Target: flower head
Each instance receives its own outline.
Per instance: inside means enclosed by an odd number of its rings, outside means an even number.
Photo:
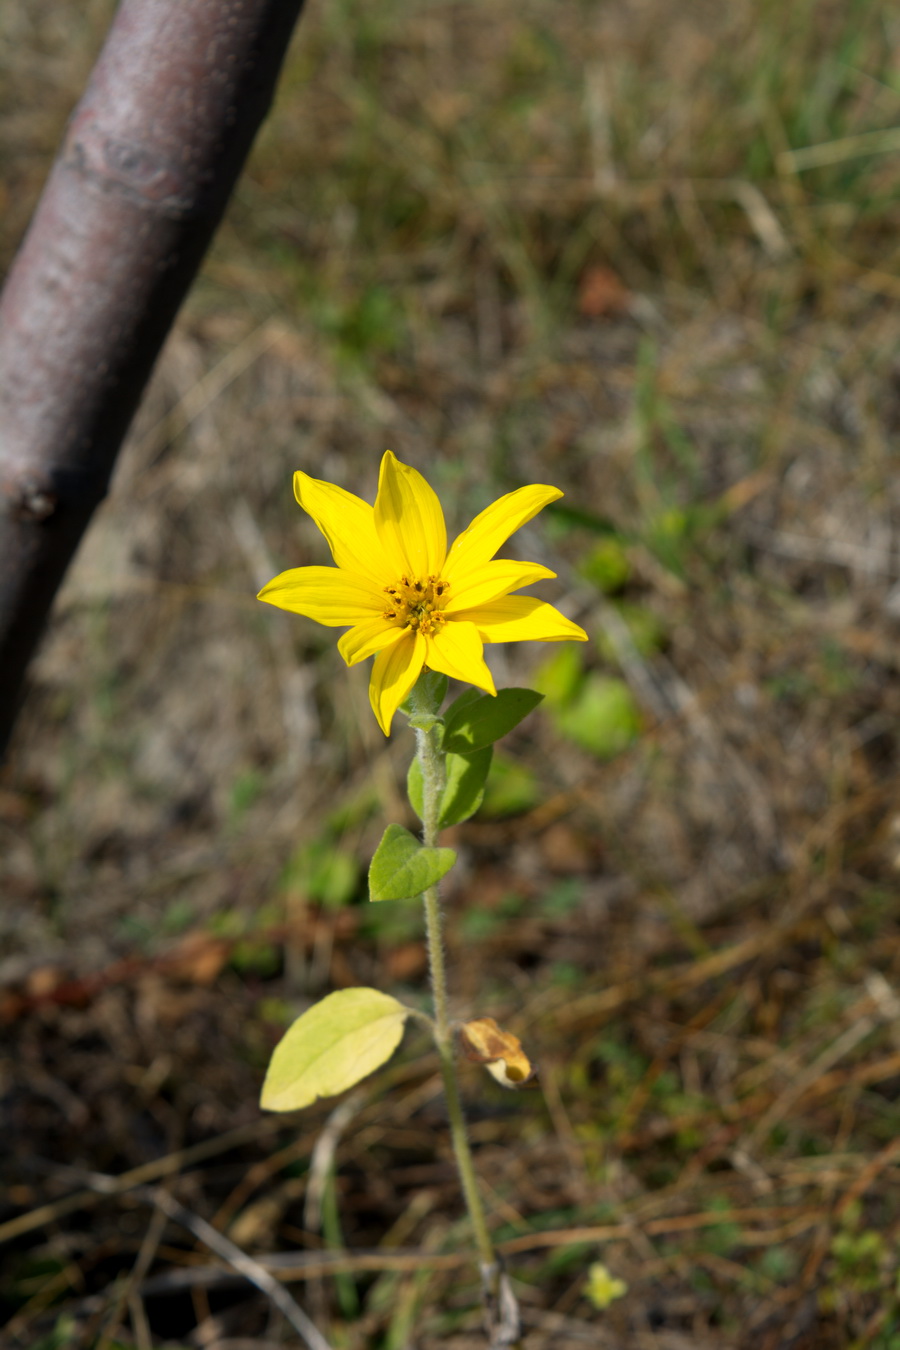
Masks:
[[[383,456],[374,507],[340,487],[296,472],[293,487],[299,505],[311,516],[329,544],[336,567],[309,566],[284,571],[260,590],[259,599],[308,617],[324,625],[350,629],[339,639],[338,648],[348,666],[375,655],[369,690],[373,711],[386,736],[393,717],[424,667],[497,693],[482,652],[485,642],[587,640],[585,632],[548,603],[510,593],[556,573],[538,564],[497,559],[493,556],[510,535],[563,493],[549,485],[529,485],[503,496],[479,514],[448,548],[445,523],[439,499],[424,478],[389,452]]]

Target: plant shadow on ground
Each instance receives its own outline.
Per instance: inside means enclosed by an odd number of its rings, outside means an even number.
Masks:
[[[478,1296],[443,1122],[435,1057],[413,1033],[389,1071],[364,1084],[337,1121],[328,1102],[293,1120],[260,1117],[256,1103],[265,1060],[288,1019],[329,989],[367,983],[425,998],[420,917],[401,905],[366,906],[362,874],[385,821],[399,818],[409,733],[385,743],[366,706],[365,671],[346,672],[323,630],[256,604],[254,589],[284,567],[324,561],[323,542],[291,500],[295,467],[369,495],[385,447],[426,473],[461,525],[502,490],[546,480],[568,495],[512,548],[560,573],[545,593],[591,631],[590,651],[496,650],[497,683],[539,683],[548,700],[502,750],[483,811],[454,835],[465,864],[449,896],[451,977],[458,1014],[495,1016],[520,1035],[541,1069],[536,1084],[513,1096],[474,1073],[464,1083],[487,1203],[523,1308],[527,1345],[779,1350],[900,1345],[897,1122],[900,805],[897,782],[899,364],[896,16],[886,4],[700,6],[676,17],[667,5],[393,3],[312,5],[300,27],[276,109],[146,400],[107,500],[61,594],[0,787],[0,1018],[2,1307],[10,1346],[245,1346],[292,1342],[267,1300],[218,1264],[191,1230],[153,1217],[157,1185],[284,1278],[336,1347],[477,1346]],[[8,261],[110,11],[103,3],[72,16],[50,0],[3,20],[3,261]],[[603,1310],[589,1302],[587,1269],[600,1259],[629,1290]],[[116,1195],[96,1177],[126,1175]]]

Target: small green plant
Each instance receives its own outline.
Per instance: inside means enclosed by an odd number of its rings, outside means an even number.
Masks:
[[[47,1334],[34,1343],[34,1350],[65,1350],[76,1345],[79,1339],[78,1328],[76,1321],[72,1316],[63,1315],[58,1318],[53,1329]]]
[[[621,540],[615,536],[608,536],[598,542],[581,562],[579,570],[583,576],[603,593],[608,595],[615,594],[622,590],[631,576],[631,566],[627,552]]]
[[[628,1287],[624,1281],[613,1276],[605,1265],[599,1262],[591,1265],[588,1272],[588,1279],[585,1291],[586,1295],[595,1308],[602,1310],[606,1309],[613,1301],[625,1295]]]
[[[339,908],[350,903],[357,889],[359,879],[356,858],[326,839],[318,839],[299,847],[290,860],[281,879],[281,888],[289,892],[297,890],[311,900],[328,908]]]
[[[863,1226],[863,1213],[858,1201],[847,1206],[840,1218],[840,1228],[832,1237],[829,1247],[829,1260],[825,1268],[825,1280],[819,1294],[819,1306],[826,1311],[833,1311],[846,1305],[854,1299],[879,1292],[893,1302],[894,1291],[898,1291],[897,1264],[894,1252],[882,1233],[876,1229]]]
[[[540,788],[537,777],[527,765],[519,763],[502,754],[496,754],[493,758],[480,811],[482,817],[498,819],[524,813],[537,805],[540,799]]]
[[[545,660],[536,673],[535,682],[547,701],[552,721],[559,733],[601,760],[612,759],[633,744],[641,731],[641,715],[636,701],[627,684],[621,678],[585,671],[578,653],[571,649],[564,649]]]
[[[556,713],[555,721],[562,734],[602,760],[611,759],[626,749],[637,739],[641,728],[640,712],[634,697],[625,681],[617,677],[590,674],[586,679],[577,696]]]
[[[548,603],[511,593],[554,574],[538,564],[495,559],[494,554],[511,534],[562,493],[540,484],[509,493],[482,512],[448,549],[443,513],[435,493],[423,478],[388,452],[383,458],[375,507],[338,487],[297,473],[294,494],[327,538],[337,568],[310,566],[284,572],[263,588],[259,598],[329,626],[348,628],[337,645],[348,666],[375,655],[370,682],[370,705],[386,736],[399,709],[415,731],[418,750],[408,773],[408,797],[422,824],[418,837],[400,824],[389,824],[371,862],[368,879],[371,902],[423,900],[433,1002],[433,1017],[372,987],[347,988],[329,994],[293,1022],[274,1051],[262,1091],[262,1106],[273,1111],[292,1111],[348,1089],[391,1059],[411,1017],[428,1026],[439,1053],[453,1146],[481,1268],[488,1325],[513,1343],[518,1322],[512,1290],[500,1271],[483,1210],[461,1103],[456,1066],[457,1052],[482,1065],[504,1086],[517,1087],[530,1078],[532,1067],[517,1038],[482,1016],[454,1028],[449,1017],[439,884],[456,862],[455,851],[438,843],[442,829],[468,819],[482,805],[495,743],[535,708],[543,696],[529,689],[496,689],[482,652],[485,642],[586,640],[586,633]],[[445,708],[450,677],[471,685]]]

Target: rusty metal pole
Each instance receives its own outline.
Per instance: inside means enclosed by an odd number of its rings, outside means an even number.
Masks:
[[[85,94],[71,117],[67,133],[0,300],[0,754],[4,751],[16,712],[25,672],[59,583],[94,510],[105,494],[118,450],[167,333],[209,244],[271,98],[302,0],[122,0]]]

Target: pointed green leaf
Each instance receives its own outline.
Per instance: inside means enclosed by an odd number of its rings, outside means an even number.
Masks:
[[[483,697],[482,693],[476,688],[470,686],[463,690],[459,696],[450,704],[443,714],[444,722],[457,716],[466,708]]]
[[[511,688],[499,690],[496,696],[480,695],[460,707],[461,699],[446,712],[443,739],[444,749],[458,754],[468,754],[492,744],[510,731],[542,700],[543,695],[527,689]]]
[[[261,1108],[273,1111],[291,1111],[307,1106],[320,1097],[332,1096],[354,1085],[388,1060],[400,1043],[409,1009],[395,999],[372,988],[358,987],[334,992],[313,1006],[293,1023],[275,1049],[264,1082],[261,1098]]]
[[[370,865],[369,876],[370,900],[375,901],[394,900],[416,898],[448,872],[456,860],[456,854],[452,849],[425,847],[406,828],[393,823],[387,828]]]
[[[471,817],[478,809],[482,801],[493,754],[493,747],[489,745],[469,755],[446,754],[446,784],[442,794],[439,821],[441,828],[459,823]]]

